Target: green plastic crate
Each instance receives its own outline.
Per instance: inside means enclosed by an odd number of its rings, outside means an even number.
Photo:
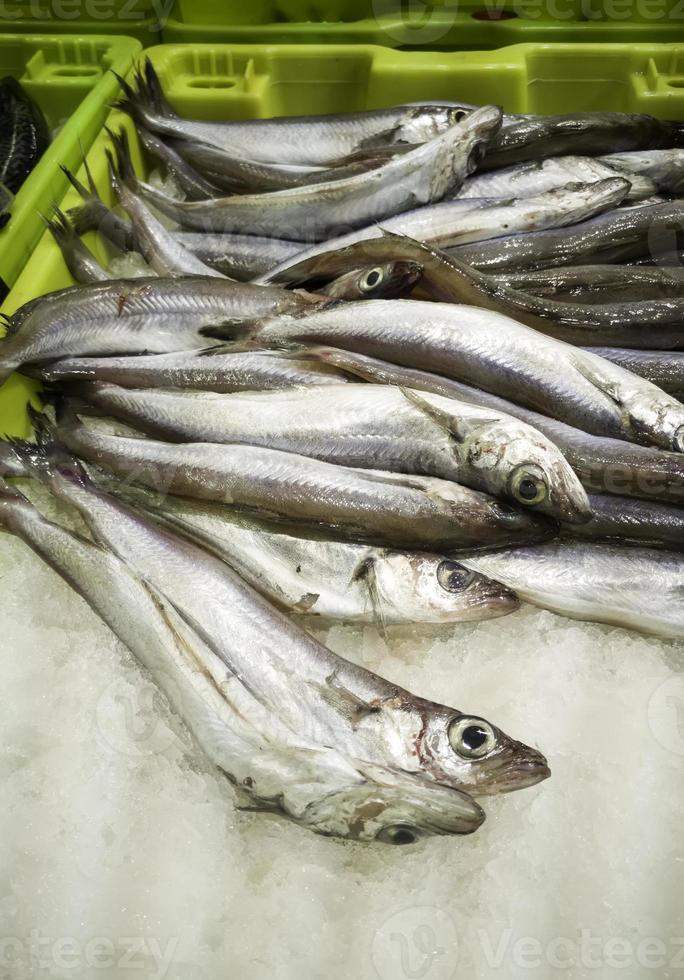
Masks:
[[[57,165],[62,163],[72,169],[78,168],[81,157],[81,147],[88,149],[101,129],[109,110],[108,105],[118,90],[118,85],[109,68],[126,74],[140,49],[139,41],[122,37],[60,37],[28,36],[0,35],[0,74],[15,76],[45,114],[51,132],[56,134],[44,154],[15,197],[11,210],[11,218],[0,234],[0,279],[4,288],[12,286],[44,230],[40,214],[48,212],[51,204],[64,196],[68,183]]]
[[[170,15],[163,25],[164,42],[263,43],[341,43],[382,45],[394,48],[464,50],[496,48],[523,42],[593,43],[598,42],[684,42],[684,3],[680,0],[174,0]]]
[[[146,46],[157,44],[161,41],[161,23],[168,14],[171,0],[1,0],[0,5],[0,32],[24,34],[62,34],[79,35],[88,34],[125,36],[134,38]]]
[[[648,112],[665,119],[684,120],[684,45],[538,45],[526,44],[489,52],[444,53],[408,52],[369,46],[279,46],[165,45],[147,50],[173,106],[183,115],[209,120],[258,118],[281,115],[364,110],[408,101],[452,98],[469,102],[502,104],[508,112],[550,113],[567,111],[614,110]],[[57,246],[45,232],[1,309],[9,315],[27,300],[72,283]],[[28,430],[24,406],[37,387],[17,374],[0,389],[0,431],[24,436]],[[105,200],[112,202],[104,152],[110,140],[103,131],[92,145],[87,159]],[[126,126],[131,142],[136,169],[145,176],[148,166],[129,117],[114,111],[107,123],[112,127]],[[78,195],[70,188],[63,202],[64,209],[79,203]],[[97,235],[90,235],[87,243],[101,256]]]

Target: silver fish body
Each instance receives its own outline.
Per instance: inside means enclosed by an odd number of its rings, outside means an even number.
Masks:
[[[262,447],[200,443],[177,444],[113,436],[70,420],[60,426],[60,434],[70,450],[116,474],[119,478],[161,491],[253,509],[291,524],[320,526],[331,530],[336,537],[397,547],[430,550],[461,546],[484,547],[514,541],[544,539],[555,531],[538,515],[514,510],[490,497],[454,483],[433,478],[354,469]]]
[[[79,508],[96,540],[112,550],[165,597],[250,694],[296,736],[314,744],[335,748],[341,756],[393,769],[474,794],[498,793],[530,785],[549,775],[546,760],[538,752],[511,739],[489,722],[423,699],[334,654],[277,611],[221,560],[155,525],[118,502],[68,475],[55,475],[49,482],[52,490]],[[481,730],[484,752],[470,751],[469,740],[474,726]]]
[[[641,267],[630,265],[595,265],[562,267],[496,274],[498,281],[514,289],[565,302],[593,303],[638,302],[648,299],[684,298],[684,270],[680,267]]]
[[[592,511],[592,519],[580,526],[568,526],[564,528],[570,536],[593,540],[612,540],[617,544],[634,543],[684,552],[684,509],[666,504],[607,495],[592,495],[590,499]]]
[[[408,366],[443,374],[482,388],[591,433],[651,443],[680,452],[684,450],[684,406],[648,382],[600,358],[553,339],[500,314],[468,306],[400,300],[380,300],[332,308],[295,319],[288,317],[276,318],[244,329],[249,338],[264,344],[303,342],[347,348]]]
[[[261,275],[280,263],[301,251],[302,243],[267,237],[204,233],[180,231],[172,231],[174,238],[203,262],[228,277],[246,281]]]
[[[334,115],[285,117],[232,122],[198,121],[181,118],[171,108],[165,98],[153,67],[148,61],[144,72],[138,71],[135,80],[135,89],[120,79],[125,94],[119,106],[131,114],[135,120],[160,135],[216,146],[254,161],[320,166],[335,164],[356,151],[381,146],[423,143],[434,138],[453,126],[464,114],[462,108],[425,104]]]
[[[514,270],[594,263],[625,262],[654,252],[663,259],[684,242],[684,236],[680,231],[684,217],[684,203],[676,201],[648,206],[618,210],[597,216],[568,228],[542,230],[481,243],[458,246],[452,251],[455,257],[484,271]],[[665,264],[677,264],[676,259]]]
[[[591,352],[598,355],[652,383],[681,400],[684,396],[684,351],[636,350],[616,348],[601,348],[588,348]]]
[[[554,445],[535,430],[507,415],[498,415],[452,399],[379,385],[359,384],[308,386],[298,389],[225,395],[153,389],[130,389],[91,383],[77,386],[77,394],[103,413],[120,419],[155,436],[174,440],[263,446],[350,467],[438,477],[480,490],[566,521],[579,521],[589,518],[589,503],[579,481]]]
[[[275,713],[266,711],[219,656],[210,649],[160,594],[152,591],[119,557],[42,518],[19,494],[3,489],[0,493],[0,525],[21,538],[74,587],[151,674],[209,756],[254,808],[276,810],[313,831],[356,839],[393,842],[398,827],[412,830],[408,840],[435,833],[471,833],[481,824],[485,815],[469,796],[456,790],[412,778],[378,765],[347,759],[334,749],[316,745],[283,724]]]
[[[658,191],[674,197],[681,197],[684,192],[684,148],[667,148],[665,149],[646,149],[608,154],[600,159],[611,167],[630,176],[634,175],[651,181]]]
[[[468,401],[482,408],[509,414],[529,424],[544,434],[559,448],[586,488],[594,494],[607,494],[632,497],[649,501],[661,500],[677,504],[684,504],[684,456],[615,439],[595,436],[487,392],[437,374],[401,366],[353,352],[328,348],[318,348],[310,353],[314,364],[321,363],[337,367],[349,374],[377,383],[403,386]]]
[[[483,107],[449,129],[443,134],[370,172],[326,183],[262,194],[238,195],[205,201],[179,201],[136,179],[129,182],[130,186],[166,215],[187,229],[261,235],[270,234],[283,238],[316,241],[386,218],[419,204],[427,204],[441,199],[456,188],[475,167],[486,145],[500,125],[501,113],[496,107]]]
[[[526,601],[572,618],[620,626],[665,638],[684,639],[684,596],[682,592],[684,557],[678,553],[635,547],[627,548],[609,544],[564,541],[536,547],[508,550],[488,555],[458,558],[468,567],[504,583]]]
[[[254,280],[261,282],[289,282],[304,263],[323,253],[337,253],[359,242],[380,238],[389,233],[408,236],[415,240],[444,248],[548,228],[556,228],[582,221],[603,211],[614,207],[622,201],[628,188],[624,180],[614,178],[590,184],[576,184],[544,192],[529,198],[516,198],[509,194],[506,198],[458,199],[425,206],[384,219],[381,227],[374,224],[331,240],[309,246],[293,257],[287,256]]]
[[[214,278],[191,277],[172,279],[148,278],[128,280],[116,280],[69,288],[45,295],[24,305],[12,316],[8,333],[0,343],[0,381],[22,365],[71,356],[137,353],[157,353],[204,348],[209,346],[199,330],[209,323],[220,323],[235,317],[265,316],[270,312],[299,309],[323,301],[319,298]]]
[[[351,622],[373,622],[385,625],[474,621],[505,615],[516,609],[519,603],[510,591],[467,570],[445,556],[426,552],[391,551],[349,542],[336,541],[319,535],[298,536],[280,526],[216,504],[171,496],[163,497],[129,488],[124,497],[147,509],[156,519],[180,531],[227,562],[241,577],[274,603],[295,613]]]
[[[66,358],[30,371],[49,383],[85,380],[99,381],[130,388],[169,388],[221,392],[248,391],[305,385],[340,384],[348,380],[344,373],[323,365],[317,366],[307,359],[300,360],[274,351],[264,351],[225,353],[222,347],[199,352],[193,351],[164,354],[102,357]]]
[[[456,195],[457,199],[487,197],[521,197],[534,196],[578,182],[591,183],[613,178],[624,168],[609,166],[610,157],[603,161],[587,156],[560,156],[528,161],[500,169],[478,173],[468,178]],[[646,176],[635,175],[629,172],[630,188],[624,200],[638,200],[652,196],[657,186]]]

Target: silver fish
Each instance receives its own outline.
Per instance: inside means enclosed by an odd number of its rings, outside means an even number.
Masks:
[[[561,156],[528,161],[500,169],[476,174],[468,178],[456,195],[457,199],[491,197],[521,197],[534,196],[578,182],[588,183],[613,178],[625,168],[609,166],[609,156],[602,161],[588,156]],[[655,193],[656,185],[646,176],[635,175],[630,172],[630,188],[624,200],[641,200]]]
[[[684,351],[636,350],[613,348],[588,348],[591,352],[600,356],[645,379],[681,400],[684,396]]]
[[[78,236],[72,224],[59,208],[54,206],[52,218],[42,218],[61,251],[68,270],[76,282],[83,283],[107,281],[112,278]]]
[[[150,673],[188,725],[207,755],[224,773],[253,808],[281,812],[300,825],[319,833],[390,843],[407,843],[427,834],[472,833],[485,819],[481,809],[467,794],[378,765],[346,758],[334,749],[315,744],[279,721],[277,714],[266,711],[225,662],[205,644],[162,596],[149,588],[117,556],[44,519],[16,490],[0,486],[0,526],[22,539],[74,587]],[[268,608],[261,604],[261,622],[250,631],[246,616],[240,621],[249,645],[270,625]],[[289,629],[293,657],[300,635]]]
[[[246,281],[258,276],[301,251],[302,243],[267,237],[173,231],[174,238],[206,264],[227,276],[242,281]]]
[[[186,229],[257,234],[311,241],[321,240],[407,210],[417,204],[428,204],[439,200],[455,190],[481,159],[486,145],[500,125],[501,113],[496,107],[483,107],[435,138],[367,173],[311,186],[261,194],[237,195],[205,201],[179,201],[137,178],[128,182],[129,186],[164,214]]]
[[[562,542],[458,558],[468,567],[504,583],[526,601],[572,618],[626,627],[637,631],[667,638],[684,639],[684,594],[682,590],[684,571],[684,556],[673,552],[577,541]]]
[[[10,318],[7,335],[0,342],[0,382],[22,365],[71,356],[154,352],[158,353],[203,348],[207,346],[200,329],[213,321],[217,324],[232,318],[263,316],[270,312],[300,309],[309,305],[329,301],[308,295],[214,278],[191,277],[172,279],[148,278],[111,281],[63,289],[28,302]]]
[[[596,494],[608,494],[663,501],[680,504],[684,503],[684,456],[604,437],[597,437],[482,390],[436,374],[401,366],[357,353],[331,348],[316,348],[307,352],[313,364],[326,364],[339,368],[348,374],[378,383],[409,387],[467,401],[482,408],[511,415],[525,422],[544,434],[559,448],[586,488]]]
[[[489,795],[529,786],[550,775],[546,761],[539,752],[515,741],[486,720],[423,699],[334,654],[280,614],[220,559],[138,516],[120,502],[100,493],[81,477],[65,473],[48,476],[50,489],[78,507],[95,539],[115,553],[164,596],[261,705],[301,738],[322,746],[333,746],[343,756],[398,770],[477,795]]]
[[[619,112],[587,112],[559,115],[510,117],[506,119],[501,131],[486,160],[485,169],[494,169],[521,161],[543,159],[548,157],[570,154],[587,154],[593,156],[621,151],[679,146],[682,142],[682,124],[663,121],[651,115]]]
[[[128,139],[124,129],[117,134],[110,133],[116,155],[116,164],[108,149],[107,154],[110,181],[117,199],[130,218],[137,245],[137,250],[156,273],[162,277],[193,275],[225,278],[221,273],[206,265],[183,246],[151,211],[140,197],[130,189],[129,183],[134,177],[130,157]]]
[[[581,526],[569,525],[564,529],[573,537],[579,537],[591,540],[613,540],[617,543],[637,543],[654,547],[661,547],[684,552],[684,509],[666,504],[607,495],[592,495],[590,499],[592,511],[591,520]]]
[[[684,148],[651,149],[647,148],[630,152],[612,153],[600,159],[614,169],[630,176],[645,178],[653,183],[657,190],[673,197],[681,197],[684,192]]]
[[[85,383],[76,386],[77,395],[102,412],[158,437],[191,442],[209,442],[263,446],[351,467],[441,477],[533,508],[558,519],[572,522],[589,519],[589,503],[578,480],[555,446],[537,431],[510,417],[444,397],[380,385],[359,384],[329,385],[229,395],[157,389],[130,389],[99,383]]]
[[[105,357],[67,358],[26,371],[50,383],[78,380],[90,380],[107,382],[125,387],[172,388],[222,392],[248,391],[304,385],[339,384],[348,380],[344,373],[323,365],[316,366],[309,360],[296,358],[273,351],[224,352],[223,346],[199,353],[195,351],[163,354]]]
[[[641,301],[647,299],[684,298],[684,271],[681,266],[669,267],[638,267],[631,265],[597,265],[565,266],[547,269],[503,273],[496,274],[498,281],[514,289],[542,296],[546,296],[563,302],[600,303]]]
[[[465,116],[463,108],[425,104],[334,115],[285,117],[229,122],[187,120],[176,114],[166,99],[151,62],[147,59],[145,65],[136,71],[134,88],[120,78],[124,96],[117,106],[129,113],[137,122],[160,135],[217,146],[229,152],[241,154],[249,160],[311,167],[337,164],[354,152],[383,146],[422,143],[442,134]]]
[[[158,159],[164,166],[167,172],[172,175],[178,185],[189,199],[194,200],[218,196],[220,189],[190,165],[176,149],[171,141],[165,141],[143,127],[138,125],[137,132],[140,140],[147,152]]]
[[[336,541],[319,535],[297,536],[283,527],[210,502],[202,502],[174,496],[159,497],[149,492],[126,487],[123,497],[142,507],[167,526],[180,531],[227,562],[244,579],[276,605],[296,613],[345,621],[378,623],[382,625],[457,622],[480,620],[506,615],[519,606],[512,592],[464,568],[445,556],[427,552],[392,551],[349,542]],[[112,493],[121,493],[121,487],[112,486]]]
[[[487,198],[444,201],[412,210],[384,219],[381,227],[375,224],[301,250],[299,254],[286,256],[254,280],[261,282],[289,282],[304,264],[322,253],[338,253],[357,243],[381,238],[388,233],[407,236],[418,241],[441,247],[452,247],[463,243],[489,240],[508,235],[574,224],[619,204],[629,187],[620,177],[591,184],[574,184],[527,198]]]
[[[59,427],[64,444],[80,456],[111,471],[125,481],[142,484],[155,490],[250,508],[297,525],[313,525],[330,529],[336,537],[394,547],[430,550],[463,546],[478,547],[549,537],[555,532],[539,515],[510,508],[483,494],[440,479],[348,468],[276,450],[250,446],[197,443],[174,444],[150,440],[115,436],[89,428],[69,417]]]
[[[313,343],[341,347],[428,371],[434,371],[477,386],[591,433],[650,443],[679,452],[684,452],[684,406],[652,384],[597,356],[555,340],[498,313],[469,306],[401,300],[377,300],[334,307],[297,318],[286,316],[227,330],[209,328],[209,334],[247,338],[261,344]]]
[[[455,257],[484,271],[495,271],[583,264],[621,262],[655,253],[667,264],[677,264],[676,259],[665,261],[674,248],[684,245],[684,233],[677,230],[684,226],[684,202],[674,202],[617,210],[591,218],[570,228],[552,229],[511,236],[477,244],[456,246],[453,251]]]

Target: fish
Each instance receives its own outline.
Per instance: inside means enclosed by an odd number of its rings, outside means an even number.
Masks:
[[[269,312],[291,310],[330,301],[324,297],[206,277],[181,277],[176,279],[144,278],[93,283],[48,293],[23,305],[9,318],[7,334],[0,342],[0,383],[21,366],[72,356],[136,353],[157,353],[204,348],[209,346],[200,329],[210,322],[220,323],[235,317],[263,316]]]
[[[175,239],[205,263],[226,276],[243,281],[253,279],[301,251],[302,243],[267,237],[190,232],[177,230],[172,232]]]
[[[72,392],[104,415],[115,417],[155,437],[175,441],[243,444],[280,450],[349,467],[439,477],[529,507],[557,519],[572,522],[590,518],[589,502],[577,478],[556,447],[537,431],[507,415],[496,414],[450,398],[380,385],[364,384],[327,385],[226,395],[157,389],[131,389],[95,382],[78,383]]]
[[[259,700],[249,692],[228,665],[201,638],[162,595],[151,588],[118,556],[43,518],[18,490],[0,485],[0,527],[20,538],[72,586],[148,671],[190,729],[209,759],[223,772],[250,809],[278,812],[311,831],[358,840],[401,844],[434,834],[465,834],[474,832],[484,820],[484,812],[468,794],[379,765],[347,758],[334,748],[317,745],[279,721],[277,714],[264,710]],[[270,624],[268,607],[261,606],[261,623],[250,626],[247,616],[240,617],[250,645]],[[505,744],[503,752],[520,757]],[[290,637],[296,641],[299,637],[291,626]]]
[[[372,151],[379,147],[421,144],[443,134],[466,116],[468,111],[460,107],[423,104],[332,115],[284,117],[230,122],[187,120],[175,113],[165,96],[155,70],[147,58],[144,65],[134,71],[134,87],[119,76],[123,94],[116,107],[131,115],[135,122],[162,136],[218,147],[252,161],[310,167],[337,165],[345,162],[347,157],[359,151]]]
[[[0,479],[11,477],[22,477],[26,475],[26,468],[20,456],[18,455],[12,442],[0,439]]]
[[[497,794],[531,786],[550,775],[547,760],[536,750],[514,740],[489,721],[422,698],[333,653],[277,611],[222,560],[141,517],[122,504],[94,488],[70,462],[57,473],[46,476],[51,491],[78,508],[96,542],[110,550],[163,595],[239,681],[264,707],[299,737],[325,747],[334,747],[341,755],[393,769],[476,796]]]
[[[584,541],[558,541],[539,546],[505,550],[488,555],[459,556],[458,560],[469,568],[502,582],[515,591],[525,601],[571,618],[617,626],[668,639],[684,639],[684,593],[682,589],[684,570],[684,556],[675,552]]]
[[[317,293],[336,299],[353,300],[375,298],[399,298],[410,293],[422,277],[422,267],[418,262],[398,260],[367,268],[353,270],[318,288]]]
[[[52,217],[43,216],[43,221],[60,249],[68,270],[76,282],[80,283],[101,282],[107,281],[112,278],[76,233],[72,223],[58,207],[54,206]]]
[[[317,347],[298,351],[298,357],[308,357],[313,365],[328,364],[354,376],[377,383],[409,387],[467,401],[482,408],[508,414],[525,422],[541,432],[557,446],[579,477],[585,488],[593,494],[610,494],[647,500],[661,500],[675,504],[684,504],[684,456],[605,437],[597,437],[485,391],[437,374],[401,366],[354,352],[331,348]]]
[[[411,300],[374,300],[345,304],[299,316],[267,318],[256,323],[205,329],[208,335],[264,345],[311,344],[341,347],[411,367],[439,373],[481,388],[593,434],[656,445],[675,452],[684,452],[684,406],[655,386],[597,356],[544,335],[500,313],[471,306]],[[470,277],[464,272],[461,278],[467,292]],[[431,272],[425,265],[423,283]],[[450,270],[450,281],[461,272]]]
[[[504,198],[534,196],[579,182],[586,184],[612,178],[624,171],[629,178],[631,186],[624,200],[636,201],[649,197],[655,193],[656,185],[649,177],[628,171],[617,164],[612,168],[609,156],[603,160],[588,156],[559,156],[532,160],[499,169],[477,173],[467,179],[456,195],[457,199],[496,197]]]
[[[614,169],[630,176],[645,178],[653,183],[657,191],[676,197],[681,197],[684,192],[684,149],[677,147],[672,148],[658,149],[645,148],[640,150],[609,154],[601,158],[602,162]]]
[[[428,552],[394,551],[334,540],[319,534],[296,535],[282,526],[218,504],[171,496],[161,496],[132,487],[121,488],[114,483],[106,489],[145,510],[159,522],[184,535],[224,560],[246,581],[278,607],[297,614],[350,622],[370,622],[386,627],[399,624],[436,623],[477,621],[506,615],[518,608],[518,600],[511,591],[463,568],[446,556]]]
[[[148,153],[162,163],[167,173],[171,175],[189,200],[199,200],[217,196],[220,192],[220,188],[214,184],[190,165],[176,149],[171,141],[161,139],[155,134],[147,130],[142,126],[138,126],[136,131],[143,146]]]
[[[596,111],[558,115],[517,116],[506,120],[483,165],[484,169],[494,169],[520,162],[570,154],[597,156],[616,152],[682,146],[683,132],[681,123],[667,122],[647,114]]]
[[[657,386],[680,400],[684,397],[684,351],[638,350],[599,347],[597,348],[588,348],[591,352],[612,362]]]
[[[667,504],[607,495],[592,495],[590,499],[592,511],[592,518],[580,527],[568,525],[564,528],[568,535],[593,540],[612,540],[616,543],[627,544],[638,544],[664,548],[675,551],[684,551],[684,509]]]
[[[237,195],[200,201],[180,201],[136,177],[128,179],[129,187],[184,229],[259,235],[272,234],[277,237],[307,241],[321,240],[407,210],[416,205],[433,203],[453,192],[476,167],[484,154],[486,145],[500,126],[502,112],[494,106],[484,106],[433,139],[400,156],[391,159],[373,171],[339,180],[259,194]]]
[[[204,263],[180,244],[163,224],[150,210],[142,199],[131,189],[130,182],[134,178],[127,135],[123,129],[117,134],[109,131],[116,155],[116,163],[108,148],[106,152],[110,182],[120,204],[131,219],[138,251],[159,277],[194,276],[225,278],[222,274]]]
[[[83,203],[67,210],[67,214],[76,235],[81,236],[91,231],[98,232],[121,252],[125,253],[137,251],[138,245],[133,226],[129,220],[113,212],[102,200],[85,157],[84,156],[83,165],[87,186],[80,181],[69,169],[63,166],[60,167],[72,186],[81,196]]]
[[[51,384],[86,379],[105,382],[124,387],[163,388],[223,392],[247,391],[306,385],[339,384],[349,380],[344,373],[324,365],[316,366],[308,359],[301,360],[277,351],[256,351],[224,352],[224,347],[220,345],[212,349],[164,354],[100,357],[67,358],[23,370]]]
[[[657,254],[663,264],[678,264],[669,258],[673,250],[684,247],[684,202],[674,201],[636,208],[619,209],[596,216],[567,228],[551,229],[498,238],[494,241],[455,246],[452,253],[457,258],[485,272],[493,272],[595,263],[601,264],[625,262],[653,253]]]
[[[47,148],[50,142],[50,135],[47,122],[41,109],[22,87],[18,80],[11,76],[6,76],[0,80],[0,182],[12,195],[17,193]]]
[[[276,264],[254,277],[255,282],[288,282],[305,264],[321,254],[342,253],[354,245],[391,234],[407,236],[417,241],[444,248],[466,243],[495,239],[501,236],[576,223],[614,207],[623,200],[628,187],[624,180],[614,178],[589,184],[574,184],[544,192],[530,198],[488,198],[448,200],[410,210],[383,220],[381,226],[376,223],[327,241],[319,242],[300,250],[299,254],[285,256]]]
[[[451,482],[432,478],[344,467],[277,450],[243,445],[221,445],[204,442],[176,444],[154,440],[116,436],[86,426],[66,411],[59,426],[60,439],[76,455],[117,475],[123,482],[138,483],[151,489],[204,500],[214,500],[259,512],[272,519],[284,521],[291,525],[327,528],[335,537],[393,547],[427,550],[461,546],[484,547],[514,541],[549,538],[557,529],[540,515],[516,509],[489,496]]]
[[[623,302],[639,302],[646,299],[684,298],[684,272],[680,266],[670,267],[639,267],[631,265],[597,265],[563,266],[546,269],[503,273],[498,273],[496,277],[498,281],[514,289],[566,302],[593,303],[609,303],[616,300]]]

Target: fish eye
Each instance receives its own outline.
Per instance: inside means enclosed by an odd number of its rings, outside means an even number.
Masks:
[[[472,582],[475,576],[475,573],[454,561],[448,560],[443,560],[439,565],[437,569],[437,579],[440,586],[446,591],[452,593],[456,593],[465,590]]]
[[[360,280],[360,288],[365,291],[374,289],[379,285],[383,277],[383,271],[381,267],[374,267],[367,272]]]
[[[536,505],[541,503],[548,497],[548,488],[546,480],[542,472],[535,467],[523,465],[514,470],[510,478],[509,487],[511,495],[520,502],[529,505]]]
[[[394,826],[383,828],[378,832],[375,839],[384,843],[396,845],[403,845],[415,843],[419,835],[415,829],[407,825],[394,825]]]
[[[453,721],[449,727],[448,734],[450,745],[455,752],[463,757],[471,759],[479,759],[487,755],[496,747],[497,737],[491,725],[482,719],[470,717],[461,717]]]

